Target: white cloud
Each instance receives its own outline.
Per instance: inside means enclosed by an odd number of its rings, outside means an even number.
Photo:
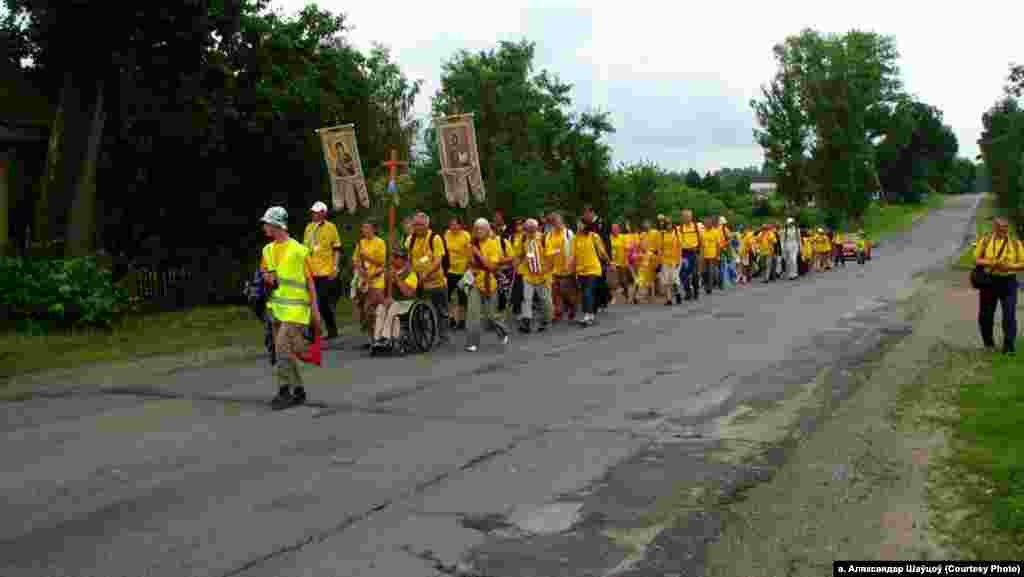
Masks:
[[[428,114],[430,97],[439,87],[440,64],[460,48],[478,50],[490,48],[500,40],[516,40],[525,37],[537,43],[537,65],[576,85],[575,101],[582,107],[597,106],[611,111],[618,132],[610,138],[616,160],[650,159],[672,168],[696,168],[702,172],[722,166],[740,166],[761,163],[761,152],[752,139],[753,116],[747,104],[774,72],[771,46],[805,27],[840,33],[857,27],[895,36],[907,90],[944,111],[945,121],[956,130],[963,156],[975,156],[983,111],[998,98],[1011,60],[1024,60],[1024,54],[1010,49],[1024,15],[1024,3],[993,1],[950,6],[914,0],[865,0],[853,3],[811,1],[676,3],[641,1],[589,4],[533,0],[421,2],[347,2],[320,0],[320,7],[347,14],[353,43],[363,49],[375,41],[390,46],[397,61],[410,77],[425,80],[417,111]],[[302,0],[280,0],[275,4],[292,13],[306,3]]]

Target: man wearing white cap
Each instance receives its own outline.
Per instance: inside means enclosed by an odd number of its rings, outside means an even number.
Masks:
[[[275,206],[268,209],[262,218],[264,234],[272,241],[263,247],[261,265],[264,281],[270,293],[268,304],[272,318],[277,358],[275,368],[275,380],[279,388],[278,393],[271,402],[272,409],[278,410],[306,402],[306,395],[298,368],[298,356],[308,345],[303,330],[310,325],[317,331],[320,323],[316,289],[308,249],[290,237],[287,231],[287,212],[283,207]]]
[[[335,306],[338,296],[336,286],[342,253],[340,239],[336,226],[331,222],[326,220],[328,209],[325,203],[318,201],[311,207],[312,221],[306,226],[303,237],[303,243],[310,252],[310,260],[318,295],[318,303],[327,332],[325,336],[328,340],[338,337],[335,313]]]
[[[786,264],[785,269],[790,280],[798,278],[798,264],[797,264],[801,242],[799,230],[793,217],[789,217],[783,230],[781,242]]]

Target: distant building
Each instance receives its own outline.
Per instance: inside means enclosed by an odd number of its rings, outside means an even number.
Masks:
[[[777,187],[774,178],[757,176],[751,178],[750,190],[753,202],[765,201],[776,191]]]

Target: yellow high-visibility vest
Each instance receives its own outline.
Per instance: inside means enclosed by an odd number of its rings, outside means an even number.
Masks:
[[[278,285],[271,294],[268,305],[274,318],[278,321],[309,325],[311,317],[311,300],[306,279],[306,260],[310,250],[290,237],[282,262],[274,262],[273,247],[274,243],[269,243],[263,247],[263,257],[270,271],[275,272],[278,280]]]

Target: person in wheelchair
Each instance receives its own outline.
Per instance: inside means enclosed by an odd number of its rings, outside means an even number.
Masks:
[[[384,303],[377,306],[372,351],[390,350],[400,337],[400,327],[399,316],[408,313],[415,301],[415,297],[418,285],[418,279],[416,273],[411,270],[406,250],[400,247],[393,250],[391,266],[387,272],[391,277],[392,294],[386,295]]]

